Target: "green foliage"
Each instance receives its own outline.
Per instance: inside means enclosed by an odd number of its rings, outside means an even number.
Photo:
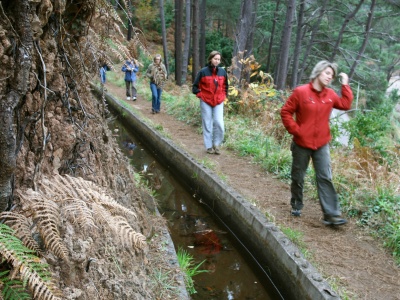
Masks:
[[[15,279],[11,279],[9,276],[9,271],[2,271],[4,272],[0,272],[0,281],[2,285],[2,298],[6,300],[18,300],[31,299],[31,297],[26,291],[23,285],[23,282],[19,280]]]
[[[170,275],[171,271],[166,272],[161,269],[154,270],[154,273],[151,275],[152,279],[152,284],[154,285],[154,289],[153,290],[157,292],[158,296],[159,296],[158,299],[167,299],[172,298],[171,295],[172,294],[178,295],[178,291],[174,281],[171,274]]]
[[[308,250],[307,250],[305,242],[303,241],[304,235],[303,233],[297,230],[293,229],[289,227],[284,226],[280,226],[281,231],[285,234],[285,236],[289,238],[294,244],[298,246],[300,251],[302,252],[305,257],[309,256]]]
[[[207,58],[210,52],[216,50],[220,52],[222,56],[222,60],[221,65],[224,66],[229,66],[231,63],[232,58],[233,40],[227,37],[223,36],[222,32],[220,31],[215,30],[211,31],[207,31],[206,34],[206,56],[203,61],[207,61]]]
[[[366,203],[367,203],[366,210],[361,212],[361,216],[359,223],[374,229],[377,235],[385,240],[384,245],[393,251],[394,256],[400,265],[400,196],[395,194],[394,191],[384,190],[379,189],[376,196],[371,195],[369,198],[365,199]]]
[[[174,1],[165,1],[164,6],[164,17],[166,29],[168,29],[171,25],[174,20]],[[159,14],[157,14],[157,18],[156,23],[154,28],[161,34],[161,20],[159,16]]]
[[[387,150],[393,146],[393,143],[389,141],[392,139],[393,128],[389,117],[393,109],[393,105],[387,101],[372,111],[357,111],[354,117],[348,122],[343,125],[349,134],[350,138],[350,142],[354,142],[355,138],[359,142],[361,146],[368,146],[381,154],[384,157],[388,158],[388,154]]]
[[[0,224],[0,253],[3,258],[15,268],[19,268],[23,287],[28,285],[32,292],[36,293],[38,289],[41,289],[44,295],[50,296],[51,294],[48,289],[48,284],[51,285],[50,281],[51,279],[51,274],[48,270],[48,265],[41,262],[39,258],[34,253],[36,252],[24,246],[21,240],[14,236],[14,232],[11,228],[4,224]],[[3,272],[0,277],[1,280],[5,286],[2,291],[3,295],[7,294],[10,298],[4,298],[7,299],[25,299],[25,293],[18,282],[11,279],[6,278],[7,273]],[[14,283],[16,284],[14,290],[9,290],[14,288]]]
[[[185,276],[185,283],[188,290],[190,294],[194,294],[198,292],[194,289],[194,282],[192,278],[193,277],[201,273],[205,273],[209,271],[207,270],[199,270],[200,266],[206,261],[204,260],[196,265],[194,262],[194,257],[191,255],[186,251],[180,248],[179,247],[177,254],[178,262],[181,269],[184,272]]]

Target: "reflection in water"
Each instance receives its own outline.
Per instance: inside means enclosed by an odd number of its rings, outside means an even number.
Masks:
[[[256,275],[254,266],[249,264],[239,252],[233,238],[224,227],[216,223],[201,203],[178,183],[169,171],[156,162],[134,137],[128,134],[125,129],[115,121],[109,125],[114,129],[119,128],[117,138],[123,151],[129,158],[136,170],[145,176],[155,191],[159,210],[168,222],[170,233],[176,249],[182,248],[195,258],[195,265],[205,260],[201,267],[210,272],[197,274],[194,278],[196,294],[191,295],[192,299],[206,300],[237,299],[257,299],[262,300],[281,299],[280,295],[266,278],[259,279]]]

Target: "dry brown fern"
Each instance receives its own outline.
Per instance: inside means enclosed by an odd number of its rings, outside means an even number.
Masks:
[[[27,268],[27,267],[23,265],[19,268],[21,275],[21,277],[27,281],[28,286],[32,291],[33,297],[34,299],[53,300],[61,300],[60,295],[61,297],[61,292],[57,289],[55,284],[52,282],[44,282],[38,274],[31,268]]]
[[[31,228],[32,224],[29,221],[23,214],[18,214],[13,212],[7,211],[9,212],[2,212],[0,215],[0,219],[4,220],[4,223],[13,229],[15,233],[15,236],[19,238],[23,243],[26,247],[34,251],[38,254],[40,253],[40,249],[38,243],[33,239],[30,227]]]
[[[62,209],[64,216],[74,224],[78,224],[80,228],[90,229],[96,227],[96,224],[106,224],[121,240],[124,245],[128,247],[142,250],[146,245],[146,238],[140,233],[135,232],[125,217],[130,217],[136,220],[137,218],[135,212],[121,205],[108,195],[105,190],[91,182],[81,178],[77,178],[66,175],[66,176],[55,175],[51,180],[43,177],[40,187],[41,191],[35,191],[29,190],[20,195],[24,207],[28,204],[29,208],[24,208],[31,211],[33,219],[37,224],[38,229],[46,247],[53,252],[57,256],[64,260],[68,260],[68,251],[62,242],[57,225],[61,223],[61,219],[60,210]]]
[[[112,220],[114,221],[115,231],[120,234],[121,239],[124,245],[128,247],[132,247],[136,249],[143,249],[146,245],[146,237],[140,233],[135,232],[132,228],[128,223],[126,219],[122,217],[116,217]]]
[[[93,182],[87,181],[81,178],[77,178],[66,175],[64,176],[56,176],[56,180],[61,181],[66,188],[70,190],[70,193],[74,192],[80,199],[87,201],[91,201],[99,203],[106,208],[114,215],[133,216],[136,220],[137,215],[131,210],[121,205],[108,195],[106,193],[103,189],[94,184]]]
[[[55,255],[64,260],[68,260],[68,250],[64,245],[60,236],[58,226],[61,222],[60,211],[58,204],[51,200],[44,194],[40,192],[35,192],[31,194],[30,199],[32,201],[31,206],[33,213],[33,218],[37,225],[41,236],[47,248],[52,251]]]
[[[67,203],[63,207],[63,212],[66,216],[71,222],[73,224],[78,224],[80,228],[83,228],[84,230],[89,229],[96,227],[94,218],[91,211],[87,205],[85,201],[79,199],[73,198],[67,198],[69,199],[64,199],[64,203]]]
[[[93,203],[93,210],[95,214],[97,220],[108,225],[121,240],[123,245],[129,248],[131,248],[143,250],[146,245],[146,240],[145,236],[139,233],[135,232],[129,224],[126,219],[121,216],[113,217],[108,210],[106,210],[103,206],[98,203]]]

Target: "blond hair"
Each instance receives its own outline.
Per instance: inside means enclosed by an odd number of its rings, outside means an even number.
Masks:
[[[335,77],[337,73],[337,67],[338,67],[336,63],[332,63],[328,61],[323,60],[323,61],[318,62],[313,69],[311,73],[310,78],[311,81],[318,77],[325,69],[329,67],[333,70],[334,74],[333,77]]]

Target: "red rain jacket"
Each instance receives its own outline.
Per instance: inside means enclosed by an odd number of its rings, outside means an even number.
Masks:
[[[192,92],[199,98],[208,104],[213,107],[223,102],[227,96],[228,90],[228,84],[227,73],[223,68],[219,67],[206,66],[199,71],[196,77],[192,87]]]
[[[295,88],[293,92],[284,105],[281,110],[281,116],[283,124],[287,130],[293,137],[293,141],[299,146],[315,150],[329,143],[331,139],[329,120],[332,109],[347,110],[351,108],[353,98],[353,94],[349,85],[342,85],[342,97],[340,97],[330,88],[325,88],[320,92],[314,89],[311,81],[310,83]]]

